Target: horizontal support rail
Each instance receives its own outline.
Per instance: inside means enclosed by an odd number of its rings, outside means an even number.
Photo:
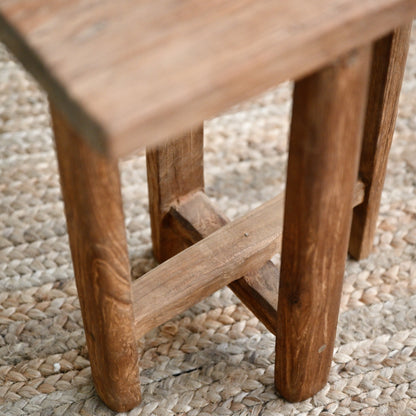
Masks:
[[[274,332],[273,328],[276,312],[278,287],[279,269],[269,260],[259,270],[249,273],[230,283],[229,286],[233,291],[244,303],[265,325],[270,331]],[[228,218],[221,213],[204,193],[198,192],[185,202],[176,207],[172,207],[170,211],[170,227],[189,244],[193,244],[208,236],[229,222]],[[281,226],[283,219],[283,193],[271,201],[271,214],[276,218],[277,244],[277,253],[280,249]]]
[[[277,306],[279,273],[277,267],[269,260],[280,248],[281,240],[284,198],[281,194],[242,217],[232,222],[219,212],[204,193],[196,192],[170,210],[168,220],[171,227],[191,246],[174,257],[168,260],[135,281],[132,288],[133,304],[135,318],[136,336],[140,337],[153,328],[163,323],[224,286],[228,285],[271,332],[275,333],[275,323]],[[365,186],[361,181],[357,181],[354,192],[353,206],[359,205],[364,199]]]
[[[262,268],[230,283],[229,286],[233,291],[243,302],[262,322],[274,334],[276,330],[276,321],[279,276],[279,269],[269,260]],[[170,211],[171,219],[170,226],[190,244],[196,243],[229,222],[227,218],[215,207],[205,194],[197,193],[177,207],[172,207]],[[278,220],[278,227],[277,234],[279,238],[278,245],[278,250],[280,249],[283,218],[283,193],[272,200],[273,208],[272,213]],[[354,207],[362,203],[364,199],[365,189],[364,183],[359,180],[355,184],[353,203]]]
[[[204,239],[173,257],[133,282],[132,289],[133,306],[135,318],[136,336],[140,337],[149,330],[163,323],[234,280],[246,274],[259,269],[278,251],[278,218],[274,215],[275,205],[272,200],[252,211],[243,217],[226,225]]]

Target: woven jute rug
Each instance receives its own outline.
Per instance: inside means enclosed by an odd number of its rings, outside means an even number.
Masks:
[[[395,139],[391,152],[373,254],[361,262],[348,260],[336,346],[329,382],[323,390],[310,399],[296,404],[287,403],[276,394],[273,383],[275,339],[226,287],[146,336],[141,342],[141,376],[144,401],[129,415],[242,415],[416,415],[416,34],[414,30],[400,106]],[[69,251],[47,105],[45,95],[5,50],[0,49],[0,415],[113,415],[98,398],[93,387]],[[241,105],[205,124],[206,139],[205,152],[207,193],[229,217],[236,218],[284,189],[291,84],[285,84],[253,101]],[[151,251],[144,154],[138,154],[121,162],[126,223],[133,279],[155,266]]]

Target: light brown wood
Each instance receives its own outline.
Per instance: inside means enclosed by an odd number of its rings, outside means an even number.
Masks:
[[[171,230],[185,242],[190,245],[195,243],[213,233],[228,223],[229,219],[218,210],[205,194],[198,192],[180,204],[171,208],[168,223]],[[260,269],[231,282],[229,286],[234,292],[245,304],[264,324],[269,330],[275,333],[278,283],[279,270],[271,261],[267,261]],[[277,252],[280,248],[281,226],[283,219],[283,193],[272,200],[273,207],[269,210],[276,219]]]
[[[66,122],[59,112],[51,106],[56,147],[71,250],[77,287],[79,296],[91,368],[96,390],[107,406],[116,411],[128,411],[140,402],[138,351],[134,334],[134,321],[131,297],[130,270],[127,251],[121,199],[118,167],[116,161],[110,161],[91,150]]]
[[[50,0],[0,0],[0,37],[45,88],[55,104],[84,137],[104,152],[116,156],[127,154],[131,150],[177,136],[231,106],[289,78],[296,79],[310,73],[349,50],[384,35],[416,14],[415,0],[294,0],[286,1],[264,0],[259,1],[243,0],[229,2],[221,0],[139,0],[76,0],[72,1]]]
[[[219,210],[203,192],[197,192],[179,204],[171,207],[166,223],[169,228],[189,246],[208,236],[229,222],[228,218],[223,214]],[[278,296],[279,269],[269,260],[262,268],[230,283],[229,286],[244,303],[262,322],[276,336],[276,316]],[[277,219],[277,224],[278,251],[280,247],[282,227],[284,194],[282,194],[273,199],[273,214]],[[365,190],[362,181],[357,181],[354,188],[353,207],[363,202]]]
[[[279,280],[279,268],[269,261],[261,268],[257,271],[247,274],[243,277],[232,282],[229,287],[242,301],[247,308],[251,310],[254,314],[265,326],[271,333],[276,334],[276,316]],[[279,239],[279,249],[280,247],[281,239]]]
[[[318,392],[326,383],[332,358],[351,221],[354,186],[357,177],[370,59],[370,47],[364,47],[311,75],[295,83],[290,139],[280,277],[277,319],[276,354],[276,386],[281,395],[289,401],[301,401]]]
[[[359,178],[355,183],[354,187],[353,206],[354,207],[358,206],[364,202],[365,193],[365,189],[366,189],[365,185]]]
[[[359,259],[367,257],[372,249],[382,191],[386,172],[388,156],[393,136],[398,106],[399,97],[404,73],[410,36],[411,23],[399,28],[392,33],[375,42],[373,49],[373,57],[370,81],[370,87],[360,164],[359,175],[366,185],[366,193],[364,203],[354,209],[349,246],[349,252],[354,258]]]
[[[227,225],[163,263],[140,278],[133,282],[132,293],[137,337],[141,336],[149,330],[161,324],[241,276],[259,269],[278,251],[278,219],[275,213],[275,204],[273,200],[252,211],[243,217]]]
[[[173,204],[177,204],[181,199],[193,192],[202,191],[204,187],[203,166],[203,125],[176,140],[170,141],[155,148],[147,149],[146,158],[149,196],[149,209],[151,220],[153,251],[156,259],[161,263],[189,246],[166,224],[166,215]]]

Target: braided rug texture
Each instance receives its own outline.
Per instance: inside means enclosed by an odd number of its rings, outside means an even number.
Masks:
[[[329,382],[321,392],[301,403],[289,404],[276,395],[273,383],[274,361],[274,338],[226,287],[148,334],[140,343],[143,402],[128,415],[188,415],[193,416],[224,415],[416,415],[416,33],[414,29],[402,95],[394,143],[391,151],[373,255],[359,262],[349,260],[346,271],[337,341]],[[45,95],[2,46],[0,58],[0,415],[114,415],[98,398],[93,387],[69,250],[47,105]],[[291,84],[286,84],[205,124],[206,142],[205,149],[207,193],[229,217],[236,218],[284,189]],[[155,266],[151,252],[144,154],[138,154],[121,162],[126,223],[133,279]]]

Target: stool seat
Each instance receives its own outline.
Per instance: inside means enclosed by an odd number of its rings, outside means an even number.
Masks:
[[[299,78],[352,49],[376,39],[399,25],[416,11],[416,2],[412,0],[302,0],[280,1],[271,0],[226,2],[218,0],[207,1],[159,0],[102,0],[63,1],[57,0],[1,0],[0,5],[0,35],[25,66],[38,78],[54,103],[82,136],[103,152],[115,156],[124,155],[131,151],[178,135],[233,105],[285,80]]]

